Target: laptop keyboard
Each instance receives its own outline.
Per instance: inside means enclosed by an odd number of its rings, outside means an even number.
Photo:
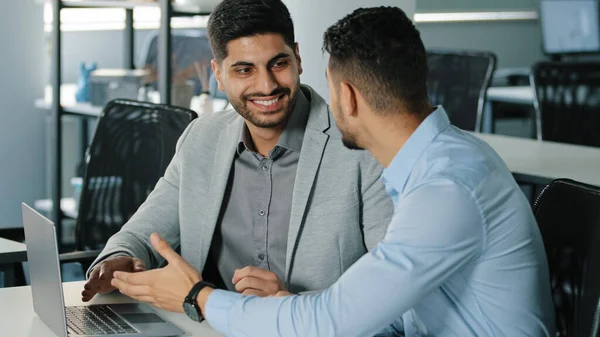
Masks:
[[[69,335],[108,335],[132,333],[138,333],[135,329],[107,306],[97,305],[95,306],[66,307],[67,326]]]

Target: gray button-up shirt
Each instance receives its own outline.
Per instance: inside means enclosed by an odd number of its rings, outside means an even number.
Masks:
[[[247,266],[254,266],[274,272],[285,283],[286,254],[293,190],[299,158],[310,108],[310,103],[300,89],[292,114],[276,146],[265,157],[255,151],[248,129],[244,126],[230,174],[219,220],[216,227],[209,257],[227,290],[236,290],[231,280],[236,269],[240,269]]]

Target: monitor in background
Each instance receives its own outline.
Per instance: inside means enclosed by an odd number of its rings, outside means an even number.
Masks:
[[[544,52],[550,54],[589,53],[600,52],[600,33],[598,4],[598,0],[540,0],[540,14]]]

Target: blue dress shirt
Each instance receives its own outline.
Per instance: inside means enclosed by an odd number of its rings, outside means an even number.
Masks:
[[[439,106],[414,132],[384,172],[382,178],[395,205],[395,213],[386,235],[376,248],[362,257],[330,288],[317,294],[272,298],[247,297],[236,293],[216,290],[210,295],[206,307],[207,321],[218,331],[228,336],[373,336],[385,329],[386,333],[396,331],[407,336],[553,336],[555,330],[554,311],[550,293],[549,274],[542,240],[529,204],[504,163],[491,147],[477,138],[450,125],[446,112]]]

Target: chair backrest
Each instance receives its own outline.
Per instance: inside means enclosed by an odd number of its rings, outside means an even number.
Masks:
[[[450,119],[451,123],[462,129],[472,131],[480,131],[487,89],[489,88],[496,65],[496,56],[491,52],[459,51],[427,50],[429,72],[427,84],[430,101],[434,105],[443,105]]]
[[[600,63],[541,62],[534,66],[531,80],[535,89],[535,103],[538,134],[538,138],[546,140],[590,146],[600,146]]]
[[[600,189],[566,179],[560,179],[553,182],[544,188],[534,204],[534,213],[541,231],[549,264],[551,283],[559,336],[578,337],[598,336],[600,313],[598,309],[600,292]]]
[[[118,231],[138,209],[163,175],[175,152],[177,141],[190,122],[197,117],[196,113],[187,109],[156,104],[126,100],[115,100],[108,103],[99,119],[92,142],[87,151],[86,160],[86,168],[79,205],[79,212],[76,227],[76,245],[78,250],[100,249],[112,235]]]

